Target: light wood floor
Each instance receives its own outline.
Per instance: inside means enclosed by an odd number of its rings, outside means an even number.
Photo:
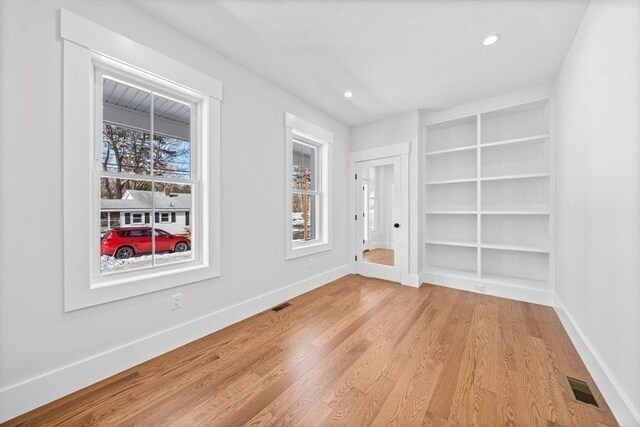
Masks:
[[[394,250],[388,249],[377,248],[377,249],[368,250],[363,252],[363,257],[365,262],[369,262],[391,266],[394,266]]]
[[[594,388],[594,384],[551,308],[428,285],[416,289],[358,276],[348,276],[290,301],[291,306],[278,312],[270,310],[194,342],[18,418],[5,425],[69,426],[90,425],[164,426],[319,425],[372,426],[408,425],[425,426],[581,426],[616,425],[607,407],[598,410],[571,400],[564,375],[586,380]]]

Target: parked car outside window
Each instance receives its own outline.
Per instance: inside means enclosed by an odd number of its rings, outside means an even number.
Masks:
[[[129,228],[114,228],[107,231],[101,239],[101,255],[113,256],[118,259],[124,259],[139,255],[152,253],[153,249],[153,229],[150,227],[131,227]],[[155,252],[184,252],[190,249],[191,242],[188,237],[178,235],[174,235],[160,229],[155,229]]]

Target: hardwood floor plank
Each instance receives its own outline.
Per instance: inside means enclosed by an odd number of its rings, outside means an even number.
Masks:
[[[375,316],[377,312],[389,303],[396,296],[393,292],[359,317],[350,325],[335,336],[315,352],[296,369],[288,373],[282,378],[257,396],[244,404],[237,413],[219,420],[220,425],[242,425],[246,423],[250,425],[257,425],[250,422],[251,418],[257,415],[277,397],[284,393],[287,389],[308,372],[335,349],[346,341],[357,330]],[[342,372],[353,360],[363,353],[372,344],[361,338],[350,346],[345,346],[342,357],[335,361],[333,367],[336,376]],[[295,400],[289,407],[302,405],[301,396],[297,395]],[[325,376],[314,383],[326,383],[330,380]]]
[[[425,284],[418,290],[385,281],[351,275],[288,301],[292,304],[284,310],[264,312],[9,421],[1,426],[252,426],[326,425],[355,426],[546,426],[617,426],[616,422],[552,308]],[[565,376],[583,379],[591,386],[603,409],[597,409],[573,400]]]
[[[463,367],[463,361],[469,336],[469,330],[475,308],[465,300],[470,296],[461,294],[456,301],[456,306],[451,313],[441,341],[443,367],[437,383],[428,409],[432,414],[444,419],[448,419],[450,415],[456,390],[460,388],[467,388],[469,384],[461,383],[461,371]],[[453,326],[453,331],[449,328]],[[449,338],[449,334],[454,336]]]

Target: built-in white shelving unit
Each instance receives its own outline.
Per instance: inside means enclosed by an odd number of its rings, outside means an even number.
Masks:
[[[456,281],[461,279],[470,283],[489,284],[534,290],[549,289],[552,251],[552,142],[549,98],[490,111],[482,111],[468,116],[426,125],[424,136],[424,166],[422,175],[424,180],[424,251],[423,270],[428,280]]]

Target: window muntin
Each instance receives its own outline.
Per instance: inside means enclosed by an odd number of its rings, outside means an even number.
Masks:
[[[198,186],[198,176],[194,167],[194,156],[192,152],[192,131],[191,126],[194,104],[187,99],[180,99],[176,94],[168,95],[153,84],[122,76],[112,70],[106,70],[96,67],[96,82],[101,83],[101,90],[97,90],[96,104],[100,104],[100,164],[96,163],[96,173],[99,178],[100,210],[101,226],[105,210],[116,213],[122,218],[121,227],[145,226],[149,228],[145,239],[129,242],[113,242],[101,241],[99,247],[100,275],[107,275],[157,267],[177,262],[194,261],[197,257],[192,240],[192,222],[195,202],[191,196],[191,189]],[[163,240],[160,244],[154,231],[157,224],[163,226],[167,232],[183,238],[188,249]],[[118,249],[126,246],[130,249],[124,253]],[[106,231],[101,227],[101,235]]]

